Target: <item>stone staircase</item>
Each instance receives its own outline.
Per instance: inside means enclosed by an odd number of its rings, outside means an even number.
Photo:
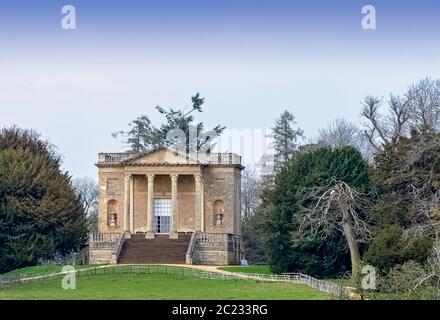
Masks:
[[[178,239],[169,239],[169,235],[158,235],[153,239],[145,239],[145,235],[141,234],[132,235],[132,238],[125,240],[120,254],[118,259],[118,263],[126,263],[124,264],[134,263],[138,264],[145,263],[157,263],[180,264],[185,264],[187,251],[191,238],[191,233],[186,234],[184,233],[179,233]]]

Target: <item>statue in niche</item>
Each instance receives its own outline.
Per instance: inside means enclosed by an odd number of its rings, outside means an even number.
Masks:
[[[218,227],[222,227],[223,225],[223,212],[224,210],[220,208],[219,208],[216,214],[216,221],[215,226]]]
[[[110,227],[116,227],[117,221],[117,215],[114,213],[113,212],[110,216]]]

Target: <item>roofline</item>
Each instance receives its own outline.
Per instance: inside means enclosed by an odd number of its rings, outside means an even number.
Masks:
[[[125,167],[235,167],[241,170],[245,169],[244,165],[238,164],[213,164],[193,163],[195,164],[187,163],[188,164],[180,163],[125,163],[95,163],[95,166],[99,168],[116,167],[124,168]]]

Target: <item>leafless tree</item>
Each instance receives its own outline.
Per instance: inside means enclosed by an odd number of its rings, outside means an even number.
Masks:
[[[440,291],[440,242],[437,242],[434,246],[431,254],[427,262],[424,274],[417,278],[417,282],[414,288],[414,291],[418,287],[426,283],[430,283],[434,285]]]
[[[336,148],[346,146],[357,146],[360,135],[360,130],[352,123],[343,118],[339,118],[334,121],[330,123],[327,127],[319,130],[318,143],[328,146]]]
[[[88,177],[83,177],[81,178],[77,178],[73,180],[73,186],[76,192],[79,197],[88,221],[89,231],[93,232],[97,231],[98,201],[99,191],[98,184],[92,179]]]
[[[382,285],[386,291],[403,294],[407,294],[411,297],[421,297],[420,293],[424,291],[422,288],[427,289],[431,289],[427,292],[432,292],[432,299],[438,299],[438,295],[440,288],[440,244],[438,243],[434,245],[434,246],[430,256],[425,264],[422,265],[414,261],[408,261],[403,264],[392,269],[390,271],[386,278],[382,280]],[[422,297],[426,300],[426,295]]]
[[[437,242],[440,242],[440,189],[433,193],[430,181],[426,180],[422,186],[418,187],[411,185],[412,190],[411,193],[412,202],[411,204],[414,209],[415,214],[412,218],[411,224],[409,228],[405,230],[405,236],[408,238],[433,237],[435,238]]]
[[[413,127],[422,127],[438,131],[440,128],[440,79],[433,80],[429,78],[426,78],[411,86],[406,94],[406,98],[409,100],[410,118],[410,122]]]
[[[371,160],[372,158],[373,150],[360,129],[353,123],[347,120],[342,118],[338,118],[332,122],[325,128],[320,129],[317,140],[317,144],[327,146],[333,148],[337,148],[347,146],[351,146],[355,148],[361,152],[366,159]]]
[[[364,134],[367,140],[377,152],[381,151],[385,145],[393,145],[397,144],[400,138],[408,135],[413,128],[418,129],[426,129],[438,132],[440,129],[440,79],[434,80],[426,78],[411,86],[403,95],[395,95],[391,94],[387,102],[387,111],[382,114],[383,100],[384,99],[372,96],[368,96],[364,99],[361,116],[366,120],[364,124]]]
[[[399,138],[405,134],[405,132],[409,130],[408,126],[409,114],[409,101],[396,96],[391,95],[388,104],[388,114],[382,115],[379,110],[383,103],[382,99],[371,96],[366,97],[363,104],[362,115],[367,121],[364,125],[364,134],[370,144],[377,152],[382,150],[384,146],[389,144],[394,145],[398,142]]]
[[[297,242],[311,240],[318,237],[325,238],[335,230],[341,232],[344,236],[347,242],[351,257],[352,269],[352,276],[356,277],[360,260],[359,243],[367,241],[371,239],[371,233],[363,217],[364,213],[364,208],[367,203],[364,195],[352,188],[346,183],[338,180],[332,179],[331,183],[324,187],[315,188],[311,191],[306,191],[305,197],[306,203],[310,203],[310,206],[304,206],[299,214],[301,224],[299,229],[293,238]]]
[[[261,197],[263,190],[269,186],[267,178],[263,175],[259,176],[254,168],[244,169],[242,180],[242,224],[241,226],[244,255],[247,260],[251,263],[267,263],[266,249],[267,235],[262,229],[261,227],[265,220],[266,209],[262,204],[262,197]]]
[[[245,169],[243,173],[242,180],[242,218],[246,220],[253,216],[258,207],[260,203],[260,199],[259,195],[260,191],[260,179],[253,168],[250,169]]]

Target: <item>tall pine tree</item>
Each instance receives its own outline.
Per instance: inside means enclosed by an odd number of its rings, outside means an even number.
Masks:
[[[272,133],[274,153],[274,169],[275,173],[279,172],[285,163],[289,161],[297,151],[298,145],[297,143],[298,139],[303,137],[303,131],[299,127],[295,127],[297,123],[296,124],[295,117],[289,111],[285,110],[280,116],[280,117],[276,119],[276,123]]]

